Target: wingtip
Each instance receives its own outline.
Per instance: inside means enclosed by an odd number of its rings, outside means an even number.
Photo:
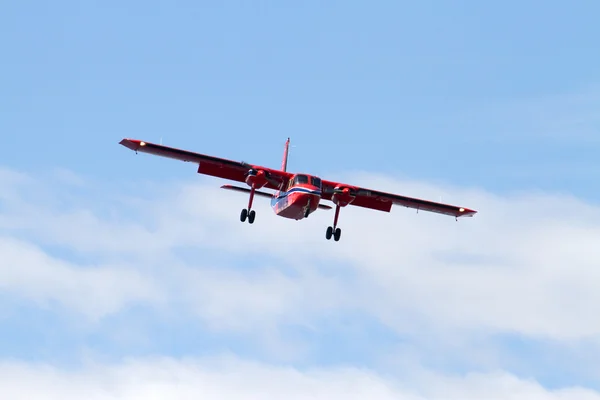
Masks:
[[[118,143],[132,150],[137,150],[141,146],[143,142],[139,140],[133,139],[124,138]]]
[[[465,208],[462,208],[458,211],[460,211],[460,215],[457,217],[473,217],[478,212],[475,210],[473,210]]]

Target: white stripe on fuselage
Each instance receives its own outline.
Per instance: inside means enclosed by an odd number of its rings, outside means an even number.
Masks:
[[[274,207],[289,196],[290,194],[297,193],[311,194],[314,195],[321,196],[322,192],[318,189],[315,190],[303,187],[292,187],[289,191],[283,192],[284,191],[275,192],[271,200],[271,206]]]
[[[313,190],[308,188],[300,187],[295,187],[286,192],[279,192],[277,199],[283,198],[287,196],[292,193],[296,192],[301,193],[305,193],[317,195],[321,196],[321,191],[317,189]]]

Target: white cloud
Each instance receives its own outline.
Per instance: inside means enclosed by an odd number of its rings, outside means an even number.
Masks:
[[[337,399],[470,400],[599,400],[600,396],[598,392],[575,387],[558,390],[547,390],[533,380],[520,379],[508,373],[470,374],[463,376],[446,376],[422,371],[406,376],[379,375],[369,370],[348,367],[314,368],[302,370],[287,367],[259,364],[230,357],[211,359],[191,359],[181,360],[166,358],[129,360],[121,364],[103,365],[92,363],[77,371],[60,369],[52,366],[9,362],[0,363],[0,386],[4,398],[51,399],[117,399],[122,400],[145,399],[202,399],[206,400],[269,399]]]
[[[194,304],[196,312],[204,318],[214,329],[231,329],[241,332],[250,328],[265,327],[284,322],[303,324],[309,326],[313,316],[331,311],[339,311],[344,305],[344,285],[332,278],[328,279],[309,270],[295,276],[287,276],[273,268],[254,268],[249,272],[201,268],[203,269],[185,271],[181,276],[190,304]]]
[[[79,266],[54,258],[32,245],[22,241],[0,236],[0,290],[34,301],[43,307],[50,307],[57,303],[64,308],[77,311],[94,320],[118,311],[130,303],[141,302],[160,302],[162,293],[160,286],[156,285],[150,278],[142,276],[139,272],[123,266]]]
[[[186,221],[164,218],[175,226],[211,224],[219,232],[208,239],[211,245],[232,252],[251,254],[278,254],[286,265],[295,265],[299,271],[316,270],[323,275],[329,268],[344,277],[349,272],[355,275],[355,280],[338,279],[338,305],[363,310],[379,317],[400,331],[420,329],[423,325],[439,329],[459,329],[472,328],[564,339],[575,339],[600,334],[600,321],[595,317],[600,299],[600,246],[600,208],[574,198],[544,193],[502,196],[474,191],[444,190],[410,182],[399,183],[371,176],[357,179],[372,187],[434,199],[441,193],[445,201],[463,204],[481,210],[475,218],[456,222],[451,218],[399,208],[388,214],[353,208],[342,210],[340,223],[344,233],[341,243],[324,241],[324,229],[331,221],[332,213],[319,213],[302,222],[286,221],[271,215],[266,203],[258,206],[259,217],[253,226],[239,223],[237,215],[245,200],[243,196],[224,195],[203,185],[190,189],[182,202],[172,202],[180,212],[187,214]],[[314,293],[304,301],[309,304],[327,296],[329,288],[315,294],[315,284],[296,279],[297,291]],[[289,311],[298,312],[297,303],[287,302]],[[268,293],[277,298],[277,284]]]
[[[102,199],[114,208],[125,207],[108,221],[95,214],[93,203],[81,203],[77,211],[55,209],[31,197],[10,204],[10,213],[0,214],[0,226],[70,248],[123,257],[141,278],[129,279],[136,297],[152,299],[144,282],[159,277],[171,300],[180,304],[182,299],[214,327],[240,329],[252,320],[266,324],[292,320],[301,321],[342,308],[364,311],[376,316],[399,331],[415,331],[426,325],[431,329],[456,329],[475,328],[567,339],[598,335],[600,331],[595,304],[600,303],[600,239],[600,208],[571,197],[540,193],[506,196],[392,180],[374,176],[353,174],[353,182],[409,195],[458,203],[481,211],[473,218],[456,222],[451,218],[396,207],[390,214],[355,208],[344,208],[341,213],[342,240],[338,243],[324,240],[325,227],[331,223],[333,212],[320,211],[301,223],[273,216],[266,200],[256,199],[257,219],[253,225],[239,223],[238,215],[247,197],[218,189],[219,180],[205,179],[198,184],[172,185],[156,192],[156,199],[139,199],[143,207],[136,206],[140,221],[120,222],[133,209],[109,196]],[[183,246],[208,252],[225,251],[227,255],[267,261],[266,256],[278,257],[263,268],[246,273],[227,267],[226,262],[174,258],[173,250]],[[60,289],[62,281],[49,279],[39,281]],[[22,280],[13,280],[12,285],[30,286]],[[280,272],[292,268],[294,277]],[[60,185],[53,194],[60,198]]]
[[[341,179],[397,193],[461,204],[481,211],[473,218],[456,222],[451,218],[396,207],[390,214],[355,208],[342,209],[340,225],[344,231],[341,242],[326,241],[324,235],[334,212],[319,211],[302,223],[275,217],[264,199],[256,199],[257,219],[253,225],[239,222],[239,211],[246,205],[247,197],[218,189],[220,181],[195,177],[199,183],[148,185],[143,195],[103,193],[100,198],[75,200],[76,210],[63,205],[63,185],[51,181],[41,197],[31,195],[39,183],[34,178],[4,180],[13,194],[0,202],[0,229],[5,233],[0,244],[10,258],[0,261],[1,290],[44,304],[56,303],[93,318],[120,311],[133,302],[151,304],[158,318],[165,317],[164,309],[177,315],[196,316],[211,330],[249,335],[281,359],[293,359],[304,351],[302,341],[294,343],[277,335],[279,326],[299,325],[317,334],[321,323],[353,312],[380,320],[397,332],[436,338],[436,350],[463,346],[466,357],[473,359],[474,345],[469,342],[472,333],[511,333],[569,341],[598,336],[600,329],[596,306],[600,301],[600,247],[600,208],[571,197],[545,193],[496,195],[476,190],[447,188],[368,175],[354,175]],[[520,380],[518,386],[541,393],[539,398],[562,398]],[[49,245],[76,254],[73,260],[44,252]],[[495,366],[493,349],[486,348],[486,367]],[[424,392],[424,398],[444,398],[441,394]],[[78,257],[102,260],[94,263],[78,261]],[[68,181],[80,184],[81,180],[72,176]],[[493,382],[505,382],[497,376]]]

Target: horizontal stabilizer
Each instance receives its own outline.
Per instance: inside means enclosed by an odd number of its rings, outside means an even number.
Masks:
[[[245,188],[231,185],[224,185],[220,187],[223,189],[241,192],[246,193],[250,193],[251,190],[249,188]],[[273,194],[256,190],[255,191],[255,196],[258,196],[270,198],[271,198]]]

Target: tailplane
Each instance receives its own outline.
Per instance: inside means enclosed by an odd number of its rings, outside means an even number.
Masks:
[[[289,150],[290,138],[288,138],[285,144],[284,152],[281,169],[283,172],[287,171],[287,166],[288,154]]]

